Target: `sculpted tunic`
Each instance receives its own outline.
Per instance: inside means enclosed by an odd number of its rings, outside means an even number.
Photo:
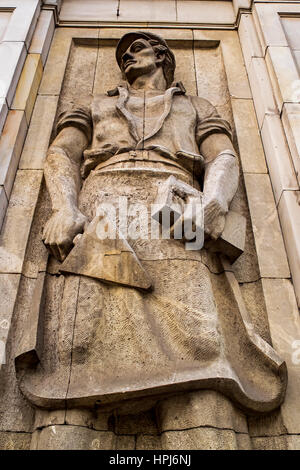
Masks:
[[[284,367],[273,349],[253,332],[251,325],[246,325],[240,314],[239,308],[227,285],[225,275],[213,275],[209,268],[212,256],[204,249],[197,251],[187,251],[180,240],[127,239],[152,281],[153,289],[146,293],[132,287],[105,284],[97,279],[70,274],[48,277],[45,288],[44,341],[45,346],[41,364],[24,378],[22,391],[40,406],[58,406],[66,401],[71,405],[93,406],[141,396],[201,388],[211,388],[221,391],[247,409],[267,410],[279,405],[284,393]],[[224,133],[231,137],[230,125],[218,115],[214,107],[204,99],[187,96],[182,85],[178,84],[163,92],[144,95],[121,86],[105,95],[96,96],[90,106],[78,107],[61,114],[57,127],[58,132],[66,126],[75,126],[84,131],[91,144],[84,153],[81,171],[84,182],[79,197],[79,208],[91,221],[95,217],[97,208],[102,202],[117,203],[120,196],[127,198],[129,205],[139,203],[149,207],[155,200],[158,187],[171,175],[200,189],[203,172],[202,157],[198,154],[201,143],[208,135]]]

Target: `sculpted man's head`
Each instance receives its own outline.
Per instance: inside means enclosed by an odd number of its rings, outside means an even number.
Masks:
[[[125,34],[120,40],[117,46],[116,53],[117,62],[130,85],[139,77],[154,74],[159,68],[162,72],[166,83],[166,87],[170,86],[174,78],[174,72],[176,64],[174,55],[164,40],[160,37],[152,33],[139,31]]]

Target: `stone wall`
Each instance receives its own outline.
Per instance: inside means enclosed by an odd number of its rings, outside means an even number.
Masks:
[[[33,412],[18,390],[15,378],[13,358],[20,339],[20,328],[32,306],[31,300],[38,290],[40,280],[45,274],[48,256],[41,242],[41,226],[47,216],[48,204],[43,183],[43,164],[58,111],[73,101],[79,91],[71,85],[79,74],[85,92],[104,92],[119,80],[118,69],[113,64],[105,71],[102,64],[112,64],[116,42],[126,30],[149,28],[166,38],[175,50],[178,67],[178,79],[184,82],[188,92],[208,98],[235,129],[243,177],[239,200],[248,201],[248,245],[254,247],[234,266],[245,302],[253,314],[252,320],[260,334],[271,343],[288,365],[289,380],[286,398],[281,410],[268,416],[248,418],[246,431],[233,428],[233,432],[250,434],[252,449],[300,448],[299,388],[300,384],[299,344],[300,340],[299,304],[300,300],[300,211],[299,205],[300,129],[300,3],[277,2],[170,0],[66,0],[62,2],[30,0],[0,0],[0,124],[2,132],[0,140],[0,280],[1,305],[0,318],[0,341],[6,357],[0,373],[0,448],[30,448],[31,433],[35,430],[32,448],[36,445],[37,433],[47,434],[49,425],[38,424]],[[116,423],[96,428],[82,421],[80,414],[68,423],[83,427],[89,435],[87,441],[103,448],[99,434],[90,437],[90,433],[105,432],[106,448],[173,448],[188,448],[188,423],[156,428],[151,413],[120,418]],[[206,441],[202,431],[189,431],[196,447],[198,440]],[[192,427],[202,430],[209,426],[199,418]],[[54,417],[53,424],[66,425],[66,417]],[[168,436],[176,431],[176,444],[168,444]]]

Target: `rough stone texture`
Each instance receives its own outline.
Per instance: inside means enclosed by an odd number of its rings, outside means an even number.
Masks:
[[[69,20],[90,21],[94,21],[96,18],[101,21],[117,20],[117,12],[118,0],[111,0],[108,2],[105,0],[90,0],[86,1],[84,5],[73,0],[64,0],[62,6],[60,14],[60,19],[63,21]]]
[[[14,432],[6,432],[0,431],[0,449],[3,450],[29,450],[30,448],[31,438],[31,434],[30,433]]]
[[[294,284],[294,288],[299,306],[300,302],[300,206],[299,208],[300,200],[300,191],[284,191],[281,198],[278,208],[280,218],[287,252],[289,259],[290,267]]]
[[[116,448],[116,436],[111,432],[107,432],[97,431],[80,426],[64,425],[55,425],[45,428],[40,431],[35,431],[33,434],[31,444],[31,450],[112,450]]]
[[[0,74],[0,98],[6,98],[8,106],[10,106],[12,102],[16,89],[17,85],[22,69],[26,56],[26,51],[25,46],[23,42],[2,42],[0,45],[0,64],[6,64],[6,67],[1,67]]]
[[[8,25],[9,21],[11,18],[11,12],[9,12],[1,11],[0,16],[0,40],[2,40],[2,38]]]
[[[195,35],[195,47],[194,51],[197,77],[197,85],[201,95],[201,88],[207,94],[207,98],[215,102],[220,114],[232,122],[232,115],[226,87],[218,88],[218,80],[214,81],[214,74],[206,83],[203,71],[201,73],[202,63],[208,62],[208,74],[215,69],[221,78],[221,87],[229,79],[229,88],[232,96],[238,96],[232,99],[232,103],[242,160],[243,171],[253,173],[266,173],[265,166],[259,142],[257,138],[257,132],[250,99],[243,77],[244,72],[237,72],[240,67],[240,53],[235,40],[231,42],[227,38],[237,36],[231,32],[218,33],[198,31]],[[72,32],[65,32],[65,40],[66,50],[57,46],[57,56],[52,65],[57,63],[58,79],[54,78],[44,89],[45,93],[53,96],[40,96],[40,98],[54,98],[48,102],[44,101],[46,109],[50,102],[53,104],[53,111],[42,113],[44,123],[39,126],[45,130],[42,135],[38,133],[38,126],[32,136],[26,158],[22,159],[22,168],[42,168],[47,145],[48,145],[59,92],[64,74],[64,69],[69,51],[71,52],[63,86],[62,98],[60,104],[60,111],[67,107],[77,98],[81,86],[85,93],[98,92],[104,92],[119,82],[120,75],[116,67],[111,65],[108,71],[102,66],[113,59],[115,43],[111,45],[99,42],[100,48],[97,54],[97,29],[91,33],[87,33],[92,41],[89,46],[76,43],[70,50]],[[235,264],[233,268],[237,277],[241,282],[246,281],[241,286],[241,291],[255,328],[266,341],[270,341],[263,295],[260,281],[247,283],[248,280],[257,281],[259,274],[255,266],[256,258],[254,246],[249,249],[249,245],[253,244],[251,225],[248,217],[248,226],[246,252]],[[287,406],[283,414],[285,424],[270,419],[263,429],[261,423],[252,426],[253,444],[254,448],[275,447],[296,448],[299,443],[297,417],[293,415],[293,411],[297,405],[294,378],[297,372],[292,369],[292,393],[288,388],[288,395]],[[164,445],[168,448],[179,448],[181,442],[188,448],[194,444],[202,446],[207,445],[207,436],[214,436],[216,448],[249,448],[249,439],[247,435],[228,429],[215,430],[212,425],[207,428],[186,429],[176,430],[172,437],[171,432],[165,436]],[[156,436],[154,420],[149,423],[145,417],[140,414],[135,417],[131,414],[117,418],[116,425],[125,435],[115,437],[114,444],[111,440],[111,448],[124,449],[133,449],[136,441],[137,448],[161,448],[160,436]],[[32,278],[36,277],[40,269],[45,271],[47,256],[41,241],[41,227],[49,215],[49,203],[39,201],[34,221],[29,238],[27,252],[22,270]],[[90,431],[97,429],[104,432],[107,428],[107,415],[100,417],[97,425],[94,417],[89,418],[85,412],[70,410],[53,413],[49,419],[44,418],[36,424],[41,443],[53,425],[62,425],[64,429],[66,421],[72,429],[81,427]],[[194,67],[189,66],[194,58],[189,44],[181,41],[179,46],[174,46],[178,67],[178,78],[183,80],[187,87],[189,93],[196,94],[196,80]],[[62,322],[57,324],[51,317],[58,307],[58,300],[62,292],[61,277],[51,281],[52,277],[48,276],[47,283],[47,292],[48,298],[53,298],[54,294],[58,296],[47,312],[47,329],[62,328],[61,337],[69,341],[72,329]],[[12,398],[13,406],[9,400],[9,394],[6,394],[1,409],[4,425],[7,430],[14,423],[15,430],[24,429],[24,421],[29,430],[30,418],[24,417],[15,418],[25,406],[20,399]],[[282,317],[286,318],[286,313],[293,310],[292,302],[293,296],[292,287],[288,288],[288,296],[291,301],[289,305],[284,306],[282,315],[274,320],[271,314],[273,328],[271,324],[272,337],[275,348],[281,351],[280,341],[276,342],[274,338],[280,337],[282,328]],[[258,236],[264,238],[264,231],[267,224],[257,225],[257,214],[251,210],[257,206],[257,201],[254,189],[249,193],[249,183],[247,187],[252,219],[254,223],[255,240],[257,245]],[[35,283],[34,278],[26,281],[25,295],[23,282],[23,293],[18,302],[19,317],[23,317],[23,311],[30,308],[30,299],[33,288],[28,286]],[[222,292],[223,274],[212,275],[215,288],[220,291],[217,301],[220,305],[229,294],[226,289]],[[210,41],[210,47],[218,34],[222,39],[220,48],[201,50],[197,41]],[[242,213],[248,212],[246,203],[240,201],[244,198],[243,189],[239,190],[233,202],[234,207],[243,208]],[[269,314],[275,307],[271,305],[273,289],[278,289],[277,285],[271,286],[268,294],[264,283],[264,294],[268,297],[267,310]],[[84,440],[72,444],[88,449],[91,445],[87,432],[83,430]],[[182,31],[174,33],[166,30],[166,35],[174,36],[172,40],[176,41],[176,34],[186,35],[186,41],[190,40],[191,31]],[[294,146],[291,150],[294,161],[297,161],[298,156],[295,152],[297,140],[294,126],[292,139]],[[139,434],[136,439],[134,430],[139,428],[139,421],[148,430],[146,435]],[[70,354],[70,346],[68,345],[62,355],[68,369]],[[285,261],[275,276],[288,277]],[[65,309],[69,312],[68,321],[73,322],[72,312],[68,308],[70,297],[66,296],[64,303]],[[92,438],[92,448],[102,448],[103,439]],[[215,269],[217,262],[204,260],[213,272],[221,272],[222,268]],[[104,28],[100,33],[100,37],[114,37]],[[253,160],[247,159],[247,146],[253,150]],[[9,388],[11,397],[17,395],[17,388]],[[113,35],[120,37],[124,30],[115,29]],[[242,115],[244,110],[247,117],[247,109],[251,118],[248,123]],[[78,81],[78,86],[72,88],[76,75],[81,77]],[[43,137],[42,148],[34,147],[34,143],[38,143]],[[258,54],[257,42],[255,52],[252,51],[250,55],[255,58]],[[249,29],[254,25],[246,20],[248,30],[244,33],[249,34]],[[2,190],[4,205],[6,205],[6,195]],[[13,204],[20,201],[20,195],[13,200]],[[14,371],[11,365],[9,375],[13,377]],[[289,427],[288,431],[291,435],[285,436],[287,423]],[[230,424],[232,419],[225,413],[226,418]],[[93,80],[93,75],[96,71],[95,87]],[[270,267],[271,257],[265,263]],[[265,270],[263,275],[267,275],[271,271]],[[73,280],[69,288],[74,290]],[[33,215],[33,211],[27,214],[28,218]],[[268,93],[267,92],[261,94],[262,99]],[[259,197],[263,197],[264,191],[259,193]],[[260,259],[263,251],[258,250]],[[251,61],[249,55],[246,64]],[[51,259],[50,265],[56,264]],[[201,429],[208,429],[207,434]],[[209,82],[212,86],[212,90],[209,89]],[[41,429],[47,426],[48,431]],[[259,106],[257,98],[255,106]],[[61,439],[65,439],[63,431]],[[223,402],[222,408],[227,409]],[[33,198],[33,208],[36,203]],[[276,321],[280,327],[275,327]],[[76,70],[76,63],[80,66]],[[249,144],[245,143],[249,137]],[[294,213],[292,207],[289,212]],[[207,256],[203,253],[203,260]],[[281,348],[285,352],[285,345]],[[224,72],[224,65],[226,70],[226,76]],[[261,186],[257,184],[256,190]],[[277,225],[275,230],[277,238]],[[28,238],[25,233],[26,243]],[[279,257],[282,252],[280,247]],[[265,209],[261,209],[262,215]],[[259,219],[263,220],[263,214]],[[198,432],[199,438],[195,437]],[[81,33],[76,33],[79,37]],[[281,282],[290,282],[285,280]],[[32,158],[35,153],[36,157]],[[52,287],[48,286],[52,283]],[[25,308],[21,308],[24,304]]]
[[[266,165],[264,152],[258,127],[254,108],[252,100],[247,100],[233,99],[232,102],[233,113],[236,130],[240,156],[242,164],[242,169],[244,173],[267,173],[267,169]]]
[[[156,414],[154,409],[151,409],[137,414],[125,415],[117,415],[115,426],[115,430],[116,434],[128,434],[133,435],[138,434],[157,435],[158,433],[157,425],[156,420]]]
[[[283,423],[288,433],[295,434],[299,434],[300,430],[298,411],[300,378],[299,373],[299,343],[300,333],[299,314],[294,294],[293,287],[289,279],[263,279],[262,283],[266,304],[268,311],[268,316],[272,341],[275,348],[285,359],[288,366],[289,375],[289,379],[287,387],[286,398],[281,408]],[[284,321],[284,329],[282,323]]]
[[[176,396],[160,402],[158,405],[157,410],[160,431],[164,433],[168,431],[183,430],[200,427],[209,428],[217,428],[221,430],[225,429],[247,434],[248,430],[247,423],[245,415],[234,407],[231,402],[219,393],[211,391],[200,391]]]
[[[0,140],[0,184],[4,186],[8,199],[10,196],[15,178],[16,171],[18,166],[23,146],[27,131],[27,127],[25,115],[24,111],[10,111],[7,118]]]
[[[264,118],[266,114],[269,115],[278,114],[278,108],[277,108],[272,90],[271,84],[264,59],[262,58],[253,58],[250,65],[249,70],[249,80],[253,97],[254,102],[259,126],[261,129],[263,122]]]
[[[173,23],[176,21],[176,6],[174,1],[162,0],[152,0],[152,2],[147,1],[143,0],[122,0],[120,3],[120,10],[118,19],[121,21],[129,21],[150,22],[161,21],[161,20]]]
[[[43,68],[41,59],[40,54],[28,54],[20,77],[12,105],[12,109],[24,110],[26,115],[27,123],[29,123],[31,118],[32,113],[38,90],[41,79],[42,78]]]
[[[7,273],[21,273],[23,265],[25,252],[33,215],[40,187],[42,176],[41,172],[33,170],[19,170],[16,175],[16,179],[11,196],[4,223],[2,229],[0,241],[0,272]]]
[[[161,436],[149,435],[138,435],[136,441],[136,450],[162,450],[162,447]]]
[[[5,190],[3,186],[0,186],[0,230],[1,230],[4,218],[8,204],[7,196],[5,192]]]
[[[163,450],[175,450],[177,449],[186,450],[251,450],[251,445],[249,436],[241,434],[237,434],[231,430],[224,430],[206,427],[200,428],[179,431],[172,431],[164,432],[161,439]]]
[[[245,174],[245,181],[254,233],[256,248],[258,255],[258,260],[261,276],[275,278],[279,277],[284,278],[288,278],[290,274],[279,223],[278,216],[268,175],[259,174]]]
[[[229,92],[231,97],[238,98],[250,99],[252,98],[249,86],[247,75],[237,34],[233,31],[224,31],[216,33],[215,31],[194,30],[194,39],[199,41],[208,40],[218,40],[220,42],[224,63]],[[201,95],[200,90],[198,95]]]
[[[40,54],[43,66],[45,65],[55,28],[53,13],[52,11],[44,10],[40,14],[37,24],[30,46],[29,53],[36,54]]]
[[[24,170],[35,169],[42,169],[48,146],[55,117],[58,99],[56,96],[45,96],[39,95],[37,98],[28,133],[25,142],[20,161],[20,169]]]
[[[300,182],[300,123],[300,104],[285,103],[283,107],[282,119],[282,123],[285,131],[287,140],[293,161],[293,163],[298,181]]]
[[[268,47],[266,58],[266,62],[271,80],[279,112],[283,111],[282,110],[283,103],[288,102],[298,102],[298,96],[295,96],[295,88],[294,84],[299,80],[299,74],[293,57],[289,48],[285,47]]]
[[[252,57],[263,57],[262,53],[262,49],[256,32],[254,22],[251,14],[242,14],[241,17],[239,27],[239,35],[245,63],[247,70],[249,70],[250,65]]]
[[[6,99],[4,98],[0,98],[0,132],[2,132],[3,127],[8,113],[8,109]]]
[[[203,2],[196,2],[188,0],[177,0],[178,21],[182,22],[193,23],[231,23],[234,19],[234,14],[233,9],[231,4],[226,4],[223,2],[218,2],[217,6],[214,2],[205,1]]]
[[[3,42],[23,42],[28,51],[30,43],[35,28],[40,11],[40,4],[39,0],[30,0],[26,2],[22,0],[6,0],[5,6],[15,8],[12,15],[8,26],[3,37]]]
[[[261,131],[262,138],[272,185],[274,196],[277,205],[284,190],[294,190],[298,189],[298,182],[293,167],[290,153],[286,141],[279,115],[265,115],[264,122]]]

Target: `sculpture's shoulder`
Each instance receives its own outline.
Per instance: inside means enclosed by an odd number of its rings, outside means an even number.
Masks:
[[[218,116],[217,110],[216,109],[211,102],[204,98],[197,96],[191,95],[187,95],[190,100],[197,113],[198,117],[202,119],[212,116]]]
[[[100,94],[95,94],[93,97],[92,103],[91,104],[92,106],[104,104],[109,102],[116,101],[119,97],[119,95],[111,95],[107,93],[102,93]]]

